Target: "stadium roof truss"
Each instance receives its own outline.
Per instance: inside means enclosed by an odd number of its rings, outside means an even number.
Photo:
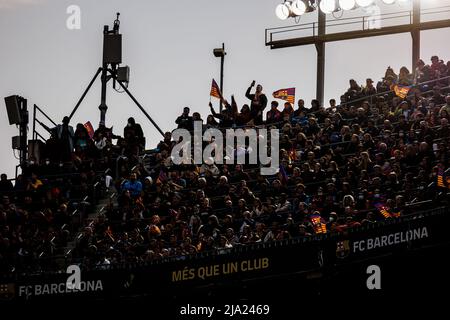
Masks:
[[[317,52],[317,74],[316,95],[318,100],[323,104],[324,96],[325,61],[325,43],[330,42],[396,34],[403,33],[411,33],[412,39],[412,71],[415,67],[415,63],[420,59],[420,31],[425,30],[437,29],[450,27],[450,19],[432,19],[439,15],[445,18],[450,17],[450,6],[445,6],[429,8],[421,10],[420,0],[414,0],[412,10],[367,16],[361,16],[348,18],[327,20],[325,14],[319,9],[317,22],[265,29],[265,44],[273,49],[315,44]]]

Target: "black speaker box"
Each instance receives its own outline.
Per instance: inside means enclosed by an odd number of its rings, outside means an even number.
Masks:
[[[22,119],[21,118],[20,108],[18,98],[18,96],[14,95],[13,96],[5,97],[5,102],[7,110],[9,122],[10,125],[15,124],[20,124]]]
[[[122,35],[118,34],[104,34],[103,53],[103,62],[106,63],[111,63],[120,64],[122,61]]]

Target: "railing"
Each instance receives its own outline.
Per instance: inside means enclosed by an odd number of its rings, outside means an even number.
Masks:
[[[413,20],[414,14],[412,9],[407,11],[401,11],[390,13],[345,18],[331,19],[325,20],[326,28],[335,30],[339,28],[341,29],[332,33],[342,32],[342,28],[349,27],[354,27],[349,31],[363,31],[377,29],[376,25],[380,25],[383,23],[392,23],[387,26],[413,25]],[[279,40],[277,37],[280,35],[289,35],[297,33],[297,36],[282,40],[288,40],[293,38],[297,38],[301,35],[298,33],[303,32],[302,37],[314,37],[318,36],[318,31],[319,27],[318,22],[311,22],[313,23],[308,23],[279,27],[265,29],[265,41],[266,45],[270,45]],[[440,7],[422,9],[421,16],[427,17],[431,15],[448,14],[450,13],[450,6],[444,6]]]
[[[394,93],[393,89],[388,91],[378,92],[375,94],[351,100],[352,101],[345,102],[336,107],[349,105],[353,105],[357,102],[365,101],[369,101],[370,104],[373,104],[373,99],[377,97],[385,95]],[[410,86],[411,88],[415,88],[422,87],[426,85],[441,82],[444,80],[446,80],[450,79],[450,76],[444,76],[446,77],[442,77],[435,79],[431,80],[420,83]],[[421,92],[422,95],[426,95],[433,92],[432,90],[428,90],[428,91]],[[450,86],[448,86],[440,88],[442,90],[450,89]],[[410,92],[412,92],[411,89]]]
[[[37,115],[37,111],[39,112],[49,121],[56,127],[57,125],[42,109],[35,104],[34,103],[33,112],[33,124],[32,139],[36,141],[38,137],[44,141],[46,141],[46,140],[36,129],[36,123],[38,124],[48,132],[50,128],[47,126],[42,122],[38,120]]]
[[[266,249],[289,248],[296,245],[307,246],[310,244],[315,244],[319,247],[328,241],[338,241],[339,239],[346,238],[354,234],[364,235],[365,234],[369,235],[374,231],[393,226],[404,226],[408,229],[410,224],[425,218],[442,216],[442,218],[448,219],[449,207],[445,206],[432,209],[418,211],[401,217],[378,222],[377,223],[348,228],[345,232],[332,232],[307,236],[303,236],[286,239],[240,245],[225,249],[218,248],[208,251],[200,252],[192,254],[185,254],[177,256],[162,257],[144,262],[137,262],[131,263],[125,262],[116,264],[104,265],[92,268],[95,270],[112,270],[136,268],[148,267],[158,265],[162,265],[181,261],[188,262],[201,261],[206,258],[219,256],[232,257],[236,258],[241,253],[251,254]],[[66,264],[82,264],[82,260],[71,259],[69,252],[65,255],[59,255],[52,257],[42,257],[43,261],[42,265],[51,266],[55,266],[54,260],[66,261]],[[35,271],[34,274],[43,274],[49,275],[55,273],[60,273],[61,269],[47,269],[39,271]],[[27,277],[33,273],[32,269],[26,272]],[[433,237],[443,237],[443,234],[433,234]],[[93,270],[87,266],[82,266],[87,270]],[[2,274],[6,277],[12,274]]]

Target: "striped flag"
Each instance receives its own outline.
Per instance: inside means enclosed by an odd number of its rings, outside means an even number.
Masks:
[[[392,86],[391,90],[393,90],[397,96],[403,99],[406,98],[411,88],[410,86],[406,86],[398,85],[397,84]]]
[[[437,179],[437,183],[438,187],[442,187],[444,188],[446,187],[444,181],[444,170],[442,166],[440,165],[438,169]]]
[[[221,95],[220,89],[217,83],[214,79],[212,79],[212,83],[211,87],[210,96],[217,97],[215,98],[221,99],[222,97],[222,93]]]
[[[379,203],[375,204],[375,206],[383,217],[387,219],[387,218],[391,218],[392,217],[388,210],[387,209],[383,204]]]
[[[283,165],[280,165],[279,168],[279,173],[280,171],[282,181],[280,181],[284,184],[287,184],[288,180],[288,176],[285,169]]]
[[[106,235],[114,242],[115,242],[115,240],[113,236],[113,233],[110,226],[108,226],[105,232]]]
[[[92,125],[90,121],[88,121],[88,122],[84,124],[84,126],[86,129],[90,138],[92,139],[94,135],[94,130]]]
[[[156,184],[164,183],[167,179],[167,176],[165,172],[161,169],[160,168],[160,172],[158,177],[156,181]]]
[[[273,95],[274,98],[284,100],[292,104],[296,103],[295,102],[295,88],[289,88],[285,89],[281,89],[274,92]]]
[[[322,234],[327,233],[326,225],[327,224],[323,223],[323,220],[320,215],[314,214],[310,216],[310,221],[316,234]]]
[[[373,206],[375,206],[383,217],[387,219],[388,218],[393,218],[400,217],[401,212],[390,212],[388,207],[387,207],[382,203],[377,203]]]
[[[292,163],[292,162],[297,160],[296,148],[292,147],[288,154],[289,162]]]

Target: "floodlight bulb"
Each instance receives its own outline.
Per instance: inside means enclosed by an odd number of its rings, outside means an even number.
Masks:
[[[351,10],[355,8],[356,2],[355,0],[339,0],[339,5],[342,10]]]
[[[297,0],[292,4],[291,9],[294,14],[298,16],[302,15],[306,12],[307,8],[307,7],[304,1],[301,0]]]
[[[275,12],[277,17],[282,20],[286,20],[289,16],[289,8],[283,3],[284,4],[279,4],[276,8]]]
[[[359,6],[363,7],[367,7],[371,5],[372,3],[373,5],[374,0],[356,0],[356,2]]]
[[[322,0],[319,5],[319,7],[322,12],[326,14],[329,14],[335,11],[336,9],[336,1],[334,0]]]

